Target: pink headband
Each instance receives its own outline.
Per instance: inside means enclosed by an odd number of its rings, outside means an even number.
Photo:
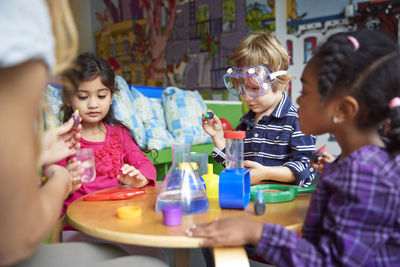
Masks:
[[[389,106],[390,110],[391,110],[395,108],[400,107],[400,97],[395,97],[389,102]]]
[[[354,48],[356,51],[358,50],[360,45],[357,39],[353,36],[349,36],[351,35],[347,36],[347,39],[353,44]]]

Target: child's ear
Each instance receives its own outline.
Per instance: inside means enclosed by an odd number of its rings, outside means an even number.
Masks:
[[[334,112],[334,117],[338,118],[337,119],[337,123],[340,123],[354,119],[357,115],[359,111],[359,106],[358,102],[354,97],[350,96],[346,96],[339,99],[336,108]]]

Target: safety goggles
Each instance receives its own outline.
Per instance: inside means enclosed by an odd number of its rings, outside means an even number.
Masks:
[[[264,65],[260,65],[240,68],[234,67],[229,68],[226,73],[223,77],[225,86],[231,94],[236,95],[236,96],[245,94],[250,97],[255,98],[261,96],[265,94],[274,88],[275,84],[274,83],[275,78],[278,76],[287,74],[287,71],[282,71],[272,72],[268,66],[263,64]]]

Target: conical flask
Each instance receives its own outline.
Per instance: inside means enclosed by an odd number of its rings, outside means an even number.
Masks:
[[[199,213],[204,212],[209,210],[209,204],[205,189],[200,178],[191,165],[190,152],[190,144],[174,144],[172,147],[172,164],[165,177],[160,191],[157,198],[156,207],[156,212],[162,212],[163,206],[177,205],[181,206],[183,210],[183,215]]]

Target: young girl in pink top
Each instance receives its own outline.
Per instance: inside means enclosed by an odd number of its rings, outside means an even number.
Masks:
[[[116,92],[115,74],[106,61],[92,54],[84,53],[76,58],[74,67],[63,73],[63,80],[69,85],[62,90],[63,103],[61,110],[64,122],[68,120],[77,108],[80,114],[82,127],[81,132],[81,148],[94,148],[96,176],[92,182],[83,184],[64,202],[64,212],[70,203],[83,195],[102,189],[117,186],[123,183],[138,188],[154,186],[156,179],[156,170],[152,163],[142,152],[137,145],[128,128],[115,118],[111,107],[114,93]],[[77,161],[75,157],[69,157],[63,163],[75,178],[82,172],[81,163]]]
[[[62,92],[63,104],[61,108],[64,122],[68,120],[77,108],[81,118],[81,148],[94,148],[96,176],[92,182],[86,183],[80,183],[78,176],[82,171],[81,163],[74,157],[70,157],[60,163],[66,166],[76,181],[75,191],[68,197],[64,203],[63,215],[70,202],[82,196],[101,189],[117,186],[122,183],[137,188],[154,186],[156,179],[156,170],[152,163],[142,152],[137,145],[128,128],[114,117],[112,107],[113,96],[117,89],[115,81],[115,74],[106,61],[92,54],[82,53],[74,60],[74,67],[64,72],[62,76],[64,87]],[[161,249],[156,248],[127,245],[115,243],[130,254],[137,255],[145,255],[158,258],[168,265],[168,257]],[[63,242],[80,241],[101,243],[106,241],[87,236],[76,231],[63,231]],[[65,230],[73,230],[68,225]]]

